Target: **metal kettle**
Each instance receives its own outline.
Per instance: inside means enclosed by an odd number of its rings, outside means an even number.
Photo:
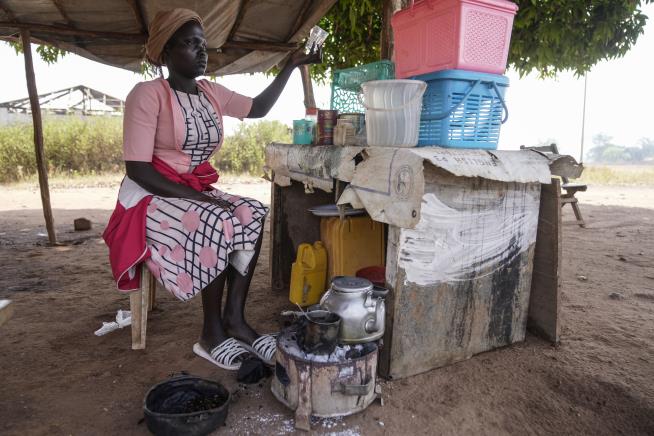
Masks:
[[[385,313],[385,305],[384,298],[389,290],[376,287],[368,280],[363,278],[340,276],[333,279],[330,287],[323,296],[320,303],[321,308],[337,314],[342,318],[339,335],[339,342],[346,344],[364,343],[379,339],[384,335]]]

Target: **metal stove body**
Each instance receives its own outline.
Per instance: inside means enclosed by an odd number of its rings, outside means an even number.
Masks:
[[[324,418],[350,415],[366,409],[377,397],[379,390],[376,384],[377,374],[378,346],[373,342],[355,345],[339,345],[331,355],[315,355],[305,354],[297,344],[296,332],[290,328],[278,335],[275,373],[271,386],[272,393],[278,400],[295,412],[296,429],[310,430],[310,415]]]

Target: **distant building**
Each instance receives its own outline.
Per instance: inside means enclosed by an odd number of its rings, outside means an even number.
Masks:
[[[40,106],[43,114],[48,115],[66,115],[95,116],[99,115],[110,116],[122,116],[124,108],[124,101],[83,85],[79,85],[74,87],[39,95]],[[29,98],[24,98],[0,103],[0,125],[18,122],[31,122],[31,110]]]

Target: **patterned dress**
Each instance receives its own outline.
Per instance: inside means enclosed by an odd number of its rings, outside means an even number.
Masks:
[[[201,291],[231,264],[242,274],[246,273],[257,241],[263,229],[261,224],[268,210],[258,200],[227,194],[215,188],[206,194],[228,201],[232,206],[227,210],[211,203],[179,198],[167,198],[154,195],[148,208],[146,220],[146,243],[151,253],[147,263],[150,270],[171,293],[181,300],[188,300]],[[214,109],[201,90],[198,95],[174,91],[185,118],[186,134],[182,150],[191,157],[191,165],[195,167],[208,159],[220,142],[223,133],[222,124]]]

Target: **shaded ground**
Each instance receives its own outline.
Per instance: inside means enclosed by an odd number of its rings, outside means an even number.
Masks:
[[[564,326],[562,344],[557,349],[531,335],[521,344],[476,356],[471,360],[393,383],[383,383],[385,407],[375,404],[362,413],[345,419],[319,421],[314,428],[324,434],[432,434],[436,433],[513,434],[583,433],[588,434],[654,434],[654,189],[606,189],[598,187],[580,196],[588,228],[565,226],[563,277]],[[234,374],[215,369],[190,351],[200,329],[200,300],[182,303],[161,291],[148,326],[148,348],[142,352],[131,351],[129,328],[98,338],[92,332],[114,317],[117,309],[128,307],[128,298],[114,290],[100,233],[115,201],[115,188],[63,189],[52,193],[60,239],[77,241],[77,245],[46,249],[37,191],[3,188],[0,194],[0,297],[15,300],[15,318],[0,328],[0,372],[3,384],[0,393],[0,434],[148,434],[144,424],[139,424],[143,397],[149,386],[180,370],[221,380],[235,395],[224,434],[283,434],[294,431],[292,416],[269,392],[269,382],[244,388],[236,383]],[[280,329],[278,314],[287,305],[286,295],[270,295],[267,257],[261,258],[249,299],[248,317],[262,332]],[[245,193],[268,202],[267,184],[231,185],[234,193]],[[72,233],[72,220],[83,215],[94,222],[93,231]],[[572,217],[566,206],[566,218]]]

